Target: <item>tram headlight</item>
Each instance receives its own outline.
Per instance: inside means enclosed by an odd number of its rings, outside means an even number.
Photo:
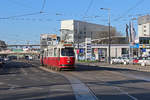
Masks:
[[[67,63],[70,63],[70,61],[67,61]]]

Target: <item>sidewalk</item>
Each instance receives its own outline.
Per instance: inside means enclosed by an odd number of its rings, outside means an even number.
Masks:
[[[108,68],[112,67],[110,68],[115,68],[128,69],[135,70],[139,71],[150,72],[150,66],[144,66],[136,65],[128,64],[130,65],[116,64],[110,64],[101,62],[93,63],[89,63],[77,62],[77,64],[89,65],[92,66],[105,67],[110,67]]]

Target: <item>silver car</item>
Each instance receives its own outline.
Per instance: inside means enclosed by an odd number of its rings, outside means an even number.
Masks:
[[[138,62],[141,66],[143,66],[150,65],[150,57],[141,57]]]

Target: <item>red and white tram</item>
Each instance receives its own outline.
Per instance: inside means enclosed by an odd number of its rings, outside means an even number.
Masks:
[[[75,65],[75,59],[74,48],[72,44],[59,44],[55,46],[49,46],[45,49],[44,50],[41,55],[41,64],[48,67],[52,69],[58,70],[67,69],[75,69],[74,63]]]

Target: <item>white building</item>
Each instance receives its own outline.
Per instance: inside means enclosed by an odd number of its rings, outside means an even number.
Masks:
[[[101,25],[97,24],[90,23],[76,20],[65,20],[61,21],[61,40],[63,40],[76,43],[81,42],[85,42],[85,38],[97,39],[105,37],[108,37],[108,26]],[[114,33],[116,32],[116,29],[111,27],[111,32]],[[113,35],[115,34],[110,34]]]
[[[40,37],[40,41],[41,49],[43,49],[47,47],[49,45],[55,45],[60,41],[60,37],[55,34],[41,34]]]
[[[150,15],[145,15],[147,16],[142,16],[138,18],[138,33],[139,37],[150,37]]]
[[[149,48],[150,40],[150,15],[145,15],[147,16],[142,16],[138,18],[138,30],[139,42],[142,46],[143,45],[140,49],[140,51],[143,51],[141,52],[140,52],[142,56],[150,56],[150,46]]]

